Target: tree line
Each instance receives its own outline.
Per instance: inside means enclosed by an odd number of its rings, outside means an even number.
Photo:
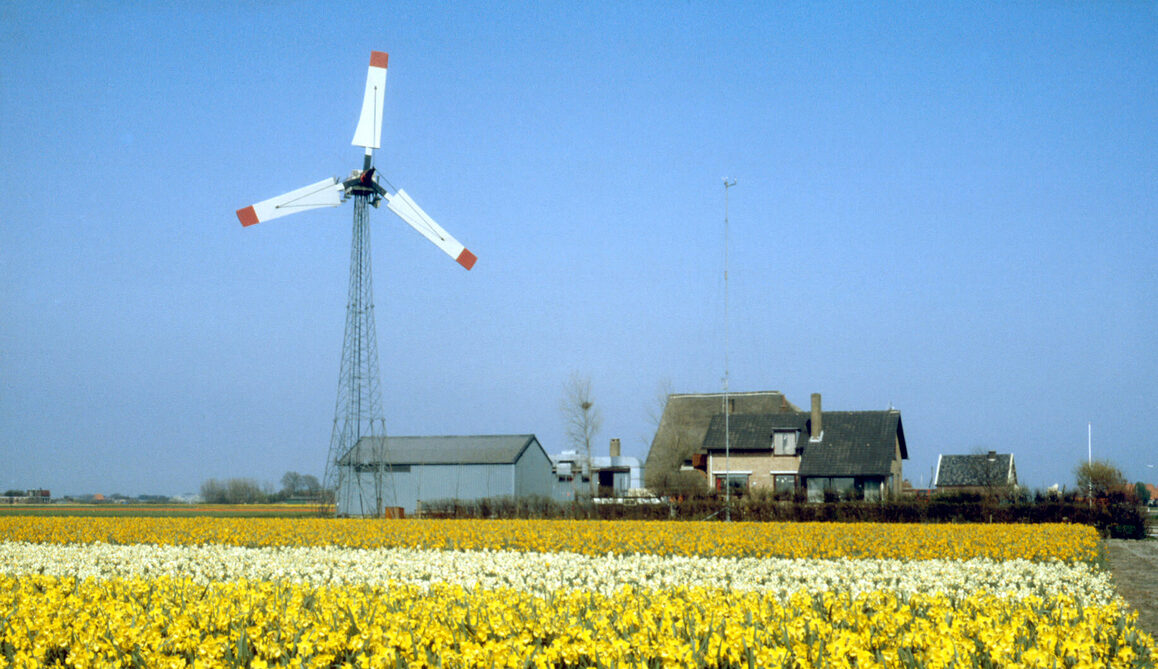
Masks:
[[[290,471],[281,476],[281,489],[275,489],[270,483],[262,484],[251,478],[231,478],[220,480],[211,478],[201,484],[200,492],[203,502],[211,504],[240,504],[273,503],[294,500],[316,500],[323,489],[316,476]]]

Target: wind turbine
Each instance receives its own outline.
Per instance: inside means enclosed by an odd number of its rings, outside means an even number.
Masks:
[[[469,271],[478,258],[432,219],[400,188],[392,194],[379,184],[373,161],[373,150],[380,147],[384,95],[388,58],[386,52],[372,51],[362,106],[352,143],[365,149],[362,167],[342,181],[332,177],[238,210],[236,215],[244,227],[290,214],[323,207],[337,207],[350,197],[354,198],[353,236],[351,248],[349,286],[345,331],[333,428],[323,482],[323,489],[339,495],[342,479],[338,461],[353,449],[364,436],[385,437],[384,418],[382,414],[376,334],[374,325],[370,241],[367,204],[378,208],[383,198],[390,210]],[[376,515],[383,511],[383,501],[380,477],[376,477]],[[341,512],[340,501],[335,496],[335,512]]]

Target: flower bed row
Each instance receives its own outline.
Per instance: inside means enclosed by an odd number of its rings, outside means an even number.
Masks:
[[[657,590],[696,587],[733,591],[757,591],[787,600],[792,593],[834,591],[856,594],[887,589],[904,599],[915,594],[942,594],[957,602],[979,591],[1021,599],[1067,593],[1084,605],[1107,605],[1116,597],[1108,575],[1084,563],[997,561],[986,559],[909,561],[866,559],[815,560],[768,558],[661,557],[652,555],[592,556],[570,553],[525,553],[506,551],[440,551],[420,549],[351,549],[331,547],[287,548],[247,548],[230,546],[64,545],[0,542],[0,573],[16,576],[38,574],[85,579],[184,577],[200,584],[228,581],[284,581],[321,586],[387,586],[393,583],[427,587],[438,583],[490,590],[511,589],[540,595],[563,590],[584,590],[610,595],[625,585],[636,589]]]
[[[1096,563],[1097,539],[1088,528],[1071,526],[938,526],[520,521],[351,521],[240,519],[24,519],[0,526],[0,666],[246,667],[280,666],[423,667],[1153,667],[1154,641],[1143,632]]]
[[[957,602],[940,595],[899,596],[893,592],[793,594],[787,601],[760,593],[694,588],[641,591],[625,586],[612,595],[565,589],[543,596],[508,590],[469,590],[455,585],[318,587],[284,581],[199,583],[166,577],[95,580],[34,575],[21,577],[0,576],[0,610],[7,612],[0,631],[0,653],[13,665],[182,667],[186,666],[551,667],[899,667],[1038,666],[1118,667],[1147,666],[1151,642],[1116,605],[1081,606],[1068,596],[1016,598],[977,593]]]
[[[908,560],[986,558],[1000,560],[1091,562],[1098,558],[1098,533],[1088,526],[1062,524],[1010,525],[665,522],[653,521],[451,520],[412,519],[386,522],[367,520],[217,518],[132,518],[0,517],[0,539],[40,543],[79,543],[268,546],[339,546],[357,548],[419,548],[441,550],[503,550],[547,553],[684,555],[688,556],[827,559],[850,558],[878,558]]]

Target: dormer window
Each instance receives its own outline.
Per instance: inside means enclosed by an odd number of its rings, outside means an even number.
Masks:
[[[798,430],[775,430],[772,435],[772,447],[773,455],[795,456],[797,451]]]

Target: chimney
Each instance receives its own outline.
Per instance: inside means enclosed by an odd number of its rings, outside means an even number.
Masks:
[[[610,441],[610,456],[613,458],[620,457],[621,450],[620,445],[620,438],[612,438]]]
[[[820,441],[823,433],[821,402],[821,393],[813,393],[811,396],[811,423],[810,440],[815,441]]]

